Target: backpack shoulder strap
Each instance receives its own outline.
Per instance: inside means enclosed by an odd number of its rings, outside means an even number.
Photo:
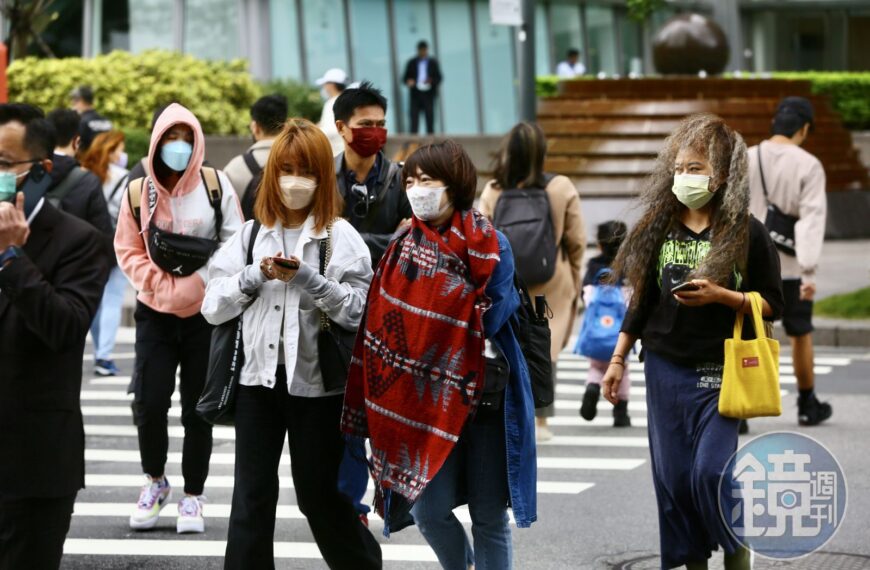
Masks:
[[[246,265],[253,265],[253,254],[255,242],[261,226],[260,221],[254,220],[252,227],[247,250],[246,261]]]
[[[767,188],[762,165],[761,148],[761,143],[756,147],[759,170],[765,200],[769,205],[769,201]]]
[[[111,202],[115,197],[117,193],[124,185],[128,180],[128,176],[124,175],[118,181],[108,197],[107,202]]]
[[[51,204],[56,207],[60,207],[61,202],[70,192],[86,175],[87,171],[76,165],[58,185],[46,194],[46,196]]]
[[[130,181],[128,187],[128,200],[131,212],[140,230],[141,230],[141,204],[143,187],[144,187],[145,178],[143,177]]]
[[[216,235],[218,240],[220,239],[220,232],[222,227],[223,215],[221,206],[222,196],[223,195],[221,183],[216,168],[203,166],[201,169],[201,176],[211,204],[214,211]]]
[[[256,160],[251,149],[242,155],[244,161],[252,176],[256,177],[263,169]]]

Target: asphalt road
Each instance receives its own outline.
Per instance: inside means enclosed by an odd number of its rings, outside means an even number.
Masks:
[[[657,568],[658,535],[655,500],[649,468],[643,374],[637,363],[633,367],[632,428],[613,429],[607,402],[602,401],[599,416],[591,425],[577,415],[585,379],[586,361],[567,354],[560,365],[554,440],[539,447],[539,521],[529,529],[513,529],[515,569],[556,569]],[[90,356],[85,356],[82,404],[86,425],[87,489],[80,491],[62,567],[71,569],[112,568],[221,568],[226,536],[233,474],[233,429],[216,428],[213,462],[206,488],[206,533],[202,535],[176,535],[173,502],[165,511],[156,530],[134,533],[126,525],[142,483],[136,438],[125,388],[133,363],[132,345],[119,344],[117,360],[125,376],[105,380],[93,377]],[[781,383],[786,392],[782,417],[752,421],[750,438],[765,431],[794,430],[812,435],[826,445],[837,457],[845,471],[849,486],[848,514],[840,530],[821,554],[776,568],[870,568],[870,443],[870,352],[865,350],[817,349],[818,392],[834,404],[835,416],[827,425],[814,428],[797,428],[795,403],[796,389],[785,350]],[[282,466],[282,487],[275,538],[277,568],[324,569],[305,521],[295,508],[293,489],[284,487],[290,468]],[[412,527],[382,541],[387,569],[439,568],[419,531]],[[170,415],[170,461],[166,472],[180,494],[182,483],[180,475],[181,430],[176,400]],[[373,519],[372,529],[380,538],[381,524]],[[760,560],[755,568],[771,567]],[[716,555],[710,568],[720,566]],[[849,558],[835,553],[862,555]]]

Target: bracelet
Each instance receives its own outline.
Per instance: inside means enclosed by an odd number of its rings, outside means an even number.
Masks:
[[[612,353],[611,359],[616,358],[620,358],[624,363],[625,358],[626,357],[620,354],[614,353],[613,355]]]
[[[618,365],[624,368],[625,368],[625,366],[624,362],[612,361],[611,362],[610,360],[609,365]]]

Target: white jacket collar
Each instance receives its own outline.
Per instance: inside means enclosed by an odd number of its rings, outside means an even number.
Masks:
[[[313,240],[320,240],[328,238],[326,228],[319,231],[315,230],[315,219],[313,215],[309,215],[303,224],[299,241],[303,245]],[[285,228],[278,222],[276,225],[271,227],[263,226],[263,230],[265,234],[282,234]]]

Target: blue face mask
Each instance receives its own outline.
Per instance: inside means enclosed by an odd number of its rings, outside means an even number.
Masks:
[[[169,142],[163,145],[160,152],[161,159],[168,167],[174,171],[179,172],[186,170],[192,154],[193,148],[191,144],[185,141],[179,140]]]
[[[11,172],[0,172],[0,201],[11,201],[17,193],[17,182],[18,178],[25,176],[30,172],[28,171],[18,174]]]

